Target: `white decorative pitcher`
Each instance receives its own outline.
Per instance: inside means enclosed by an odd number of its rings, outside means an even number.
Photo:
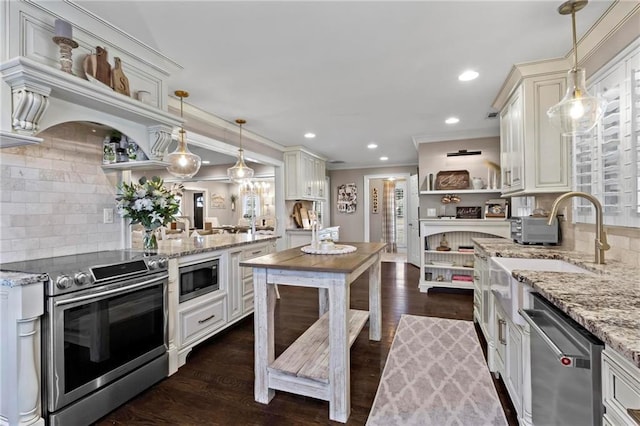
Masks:
[[[473,189],[483,189],[485,185],[483,179],[478,177],[473,177],[472,180]]]

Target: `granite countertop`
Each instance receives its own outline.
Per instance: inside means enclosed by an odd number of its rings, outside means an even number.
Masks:
[[[512,274],[518,281],[531,286],[544,297],[604,342],[608,346],[616,350],[640,368],[640,268],[612,260],[607,260],[605,265],[594,264],[594,254],[562,250],[561,248],[537,246],[527,246],[516,244],[510,240],[499,238],[473,238],[474,242],[483,250],[488,257],[560,259],[592,271],[594,275],[536,271],[514,270]]]
[[[9,287],[14,287],[32,284],[37,283],[41,283],[49,280],[49,276],[46,274],[37,274],[17,272],[0,271],[0,286]]]
[[[274,240],[280,237],[273,235],[226,234],[214,234],[205,236],[175,239],[167,239],[158,241],[158,254],[166,256],[170,258],[176,258],[189,255],[227,249],[232,247],[253,244],[259,242]],[[38,274],[18,272],[13,272],[0,270],[0,286],[13,287],[48,281],[50,277],[46,274]],[[137,243],[132,248],[136,250],[142,249],[141,243]]]
[[[274,240],[280,237],[276,235],[250,235],[243,232],[238,234],[216,234],[185,238],[173,239],[165,239],[158,241],[158,254],[167,256],[173,258],[218,250],[222,250],[237,246],[252,244],[259,242]],[[138,245],[134,244],[133,249],[142,249],[139,242]]]
[[[284,231],[289,232],[306,232],[310,233],[311,232],[311,228],[306,229],[304,228],[288,228]],[[339,226],[328,226],[330,227],[326,227],[319,229],[320,232],[328,230],[338,229],[341,227]]]

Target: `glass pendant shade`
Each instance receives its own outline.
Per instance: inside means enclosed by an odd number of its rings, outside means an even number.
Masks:
[[[201,166],[201,159],[198,155],[191,153],[187,147],[186,136],[186,131],[181,127],[179,131],[178,145],[175,151],[167,155],[167,161],[171,164],[167,167],[167,171],[174,176],[182,179],[193,177],[199,170]],[[180,116],[183,117],[183,99],[189,96],[189,92],[178,90],[173,93],[180,98]]]
[[[172,175],[181,178],[189,178],[194,176],[199,171],[201,164],[201,158],[197,155],[190,152],[185,141],[185,133],[184,129],[180,129],[180,136],[178,141],[178,145],[175,151],[169,154],[167,158],[170,165],[166,168]]]
[[[242,119],[237,119],[236,122],[240,126],[239,136],[240,138],[238,154],[238,158],[234,166],[227,169],[227,173],[229,178],[232,182],[238,183],[242,183],[248,179],[252,178],[254,174],[254,170],[249,167],[245,164],[244,157],[244,152],[242,148],[242,125],[246,123],[246,121]]]
[[[581,68],[570,70],[568,73],[566,94],[560,102],[549,109],[547,114],[553,124],[558,128],[566,135],[577,135],[586,133],[593,129],[603,116],[606,106],[606,102],[602,99],[592,96],[587,92],[585,81],[585,70]]]
[[[575,14],[587,5],[588,0],[568,0],[559,6],[558,11],[562,15],[571,15],[572,23],[573,49],[574,66],[568,73],[566,94],[560,102],[548,109],[547,114],[551,122],[565,135],[572,136],[587,133],[593,129],[603,116],[606,105],[606,101],[588,94],[586,87],[585,70],[578,67],[577,39]]]
[[[243,150],[239,148],[238,155],[238,159],[234,166],[227,169],[228,176],[233,182],[240,183],[247,179],[252,178],[254,174],[254,170],[250,168],[245,164]]]

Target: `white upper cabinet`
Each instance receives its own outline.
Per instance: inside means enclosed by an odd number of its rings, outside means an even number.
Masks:
[[[570,138],[562,135],[551,123],[546,114],[547,110],[563,97],[566,86],[566,72],[567,68],[565,61],[547,61],[538,63],[516,65],[493,106],[501,111],[501,171],[503,194],[510,196],[541,193],[566,192],[571,188]]]
[[[326,201],[325,178],[325,170],[326,166],[324,160],[308,152],[299,149],[295,149],[284,153],[285,175],[285,200],[313,200]]]

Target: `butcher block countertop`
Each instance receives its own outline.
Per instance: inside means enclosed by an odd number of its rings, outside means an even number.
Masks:
[[[341,254],[307,254],[301,251],[300,247],[292,248],[241,262],[241,266],[250,267],[292,270],[303,271],[326,272],[347,273],[354,271],[368,260],[373,255],[379,252],[385,248],[386,243],[365,243],[361,242],[355,243],[347,242],[345,243],[341,242],[340,245],[348,245],[356,247],[356,252]]]
[[[560,259],[585,268],[595,273],[595,275],[516,270],[511,273],[517,280],[530,286],[570,317],[601,340],[640,368],[640,268],[613,260],[607,260],[605,265],[594,264],[594,254],[562,250],[562,248],[518,245],[509,240],[498,238],[475,238],[474,242],[483,250],[488,257]]]

